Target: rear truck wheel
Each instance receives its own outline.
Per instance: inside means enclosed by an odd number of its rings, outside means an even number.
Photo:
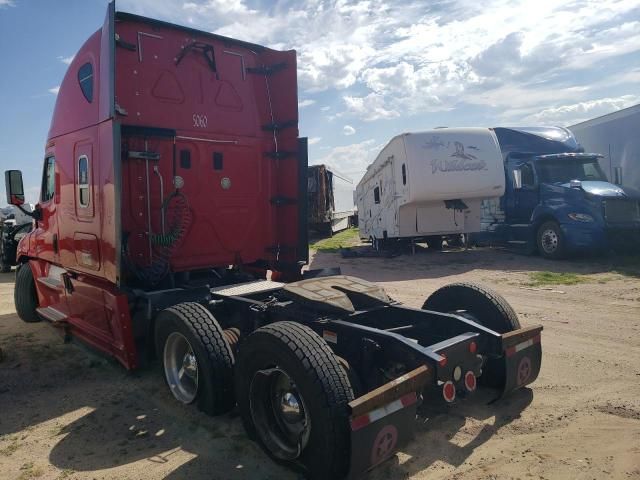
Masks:
[[[196,403],[199,409],[210,415],[222,414],[232,409],[235,404],[233,389],[233,368],[234,358],[232,350],[224,335],[223,330],[211,312],[198,303],[186,302],[175,305],[164,310],[157,316],[155,326],[155,343],[167,384],[174,397],[183,404]]]
[[[472,283],[454,283],[441,288],[429,296],[423,305],[423,309],[447,313],[459,313],[470,316],[473,321],[499,333],[505,333],[521,328],[516,312],[502,296],[496,292],[483,286]]]
[[[549,259],[561,259],[565,257],[565,240],[564,235],[559,225],[556,221],[547,221],[540,225],[537,231],[537,244],[538,250],[543,257]]]
[[[24,322],[33,323],[41,321],[40,317],[37,313],[38,301],[33,274],[29,263],[19,266],[16,275],[14,294],[14,301],[16,309],[18,315]]]
[[[522,329],[516,313],[506,300],[499,294],[488,288],[472,283],[455,283],[440,288],[425,300],[423,309],[432,310],[447,313],[455,313],[503,335],[502,342],[507,348],[502,356],[484,356],[483,372],[479,379],[479,383],[499,389],[502,395],[533,382],[538,375],[541,363],[540,331],[543,327],[530,327]]]
[[[428,236],[427,238],[426,236],[426,241],[429,248],[435,250],[439,251],[442,250],[443,244],[443,240],[441,236]]]
[[[1,259],[0,260],[0,273],[10,273],[11,271],[11,265],[10,265],[6,263]]]
[[[235,374],[236,396],[243,423],[249,436],[257,441],[269,456],[278,461],[302,470],[311,478],[324,479],[342,478],[348,473],[350,454],[350,433],[348,403],[353,399],[353,391],[345,370],[323,339],[307,327],[293,322],[278,322],[260,328],[250,335],[240,344]]]

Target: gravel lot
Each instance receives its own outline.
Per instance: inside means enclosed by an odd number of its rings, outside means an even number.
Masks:
[[[581,479],[640,478],[640,277],[637,272],[615,273],[608,260],[556,262],[486,249],[466,251],[422,253],[391,258],[341,259],[338,254],[318,252],[313,259],[312,268],[341,265],[343,272],[381,283],[393,298],[418,307],[428,295],[443,284],[458,281],[475,281],[494,288],[511,302],[524,325],[543,323],[543,369],[534,385],[494,404],[492,392],[480,392],[473,398],[443,410],[423,410],[414,443],[375,471],[368,478],[461,479],[564,478]],[[208,417],[190,408],[175,404],[156,369],[131,373],[75,344],[64,344],[57,331],[45,323],[25,324],[18,319],[13,308],[13,274],[0,275],[0,347],[5,354],[0,364],[0,478],[5,479],[95,479],[295,479],[296,475],[273,464],[256,445],[246,439],[239,418],[233,414],[217,418]],[[575,285],[531,286],[530,271],[570,272],[579,274],[583,282]]]

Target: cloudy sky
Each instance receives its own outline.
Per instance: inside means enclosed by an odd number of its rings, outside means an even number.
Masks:
[[[568,125],[640,103],[640,5],[638,0],[557,1],[477,0],[298,1],[236,0],[119,0],[116,8],[278,48],[298,50],[300,134],[309,137],[311,163],[328,163],[357,182],[376,152],[395,134],[441,126]],[[102,24],[107,0],[0,0],[0,57],[4,63],[0,80],[0,166],[2,170],[19,165],[24,171],[31,200],[37,196],[43,148],[59,82],[76,49]]]

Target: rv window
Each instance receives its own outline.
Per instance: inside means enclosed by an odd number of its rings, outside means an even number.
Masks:
[[[405,164],[402,164],[402,179],[403,185],[406,185],[406,168]]]
[[[374,202],[377,204],[381,203],[380,202],[380,188],[376,186],[374,189]]]
[[[78,79],[83,95],[90,104],[92,102],[93,94],[93,69],[91,63],[86,63],[82,65],[78,71]]]
[[[46,157],[45,162],[43,176],[41,196],[41,201],[46,202],[52,199],[54,195],[55,191],[55,157]]]
[[[87,156],[83,155],[79,157],[78,164],[78,199],[80,207],[87,208],[90,202],[89,179],[89,167],[88,160]]]

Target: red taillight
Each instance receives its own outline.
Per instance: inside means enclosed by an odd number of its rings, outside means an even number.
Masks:
[[[473,372],[469,371],[465,374],[465,386],[467,390],[471,392],[475,390],[477,382],[476,383],[476,378]]]
[[[446,401],[450,403],[454,401],[455,400],[456,392],[454,384],[450,381],[448,381],[444,383],[442,393],[443,391],[443,397]]]
[[[447,359],[446,355],[441,353],[442,354],[440,354],[442,358],[438,361],[440,367],[445,367],[447,364]]]
[[[476,342],[472,341],[469,345],[469,351],[473,354],[475,354],[477,350],[477,346]]]

